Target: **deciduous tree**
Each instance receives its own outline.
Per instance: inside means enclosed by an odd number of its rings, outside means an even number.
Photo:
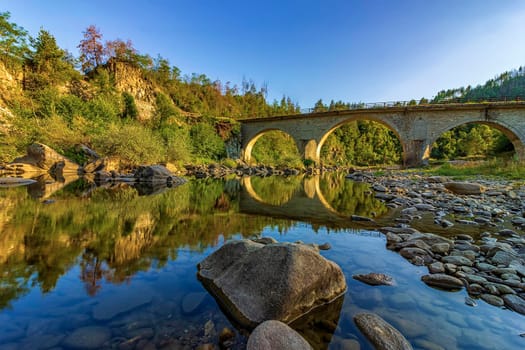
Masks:
[[[90,25],[83,33],[84,38],[83,38],[78,46],[80,53],[80,59],[82,66],[82,70],[86,73],[90,72],[104,62],[105,58],[104,51],[104,47],[101,41],[102,37],[100,30],[93,25]]]

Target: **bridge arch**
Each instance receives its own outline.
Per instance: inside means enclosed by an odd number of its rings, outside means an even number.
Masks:
[[[377,123],[387,128],[388,130],[393,132],[400,144],[402,148],[402,159],[404,159],[406,152],[406,144],[405,140],[401,135],[395,124],[388,123],[388,117],[384,119],[372,116],[362,116],[358,115],[356,116],[352,116],[344,120],[338,122],[330,126],[328,130],[322,135],[316,147],[315,152],[315,158],[319,163],[321,159],[321,151],[323,146],[328,138],[334,131],[343,126],[352,122],[365,121],[369,121]]]
[[[521,160],[525,159],[525,138],[520,136],[519,130],[508,124],[503,121],[490,121],[485,119],[475,118],[466,118],[464,119],[460,118],[434,132],[430,140],[430,151],[433,144],[446,132],[460,126],[470,124],[475,124],[486,125],[503,133],[509,140],[513,146],[517,157]]]
[[[259,131],[252,137],[247,141],[246,145],[243,150],[242,155],[242,160],[248,164],[252,161],[252,156],[253,148],[259,139],[263,136],[273,131],[277,131],[283,133],[289,137],[293,140],[295,145],[299,152],[301,151],[300,145],[296,139],[296,138],[287,131],[280,128],[270,127],[271,128],[266,128]]]

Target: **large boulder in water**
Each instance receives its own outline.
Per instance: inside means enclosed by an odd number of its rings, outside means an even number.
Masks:
[[[246,239],[227,243],[198,264],[198,277],[235,321],[244,327],[251,328],[267,320],[277,320],[288,323],[317,307],[332,301],[346,292],[346,283],[343,273],[338,265],[322,257],[316,249],[302,244],[289,243],[261,244]]]
[[[181,178],[175,176],[165,167],[161,165],[148,165],[146,166],[139,166],[137,170],[135,171],[134,176],[137,182],[158,183],[164,183],[181,184],[185,182],[185,180]]]

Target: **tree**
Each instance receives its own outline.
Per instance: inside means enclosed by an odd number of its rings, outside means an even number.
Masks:
[[[41,29],[37,38],[31,38],[30,41],[34,51],[29,54],[28,63],[32,73],[29,78],[30,88],[32,83],[37,85],[32,88],[59,84],[68,80],[75,74],[74,67],[67,60],[66,52],[57,45],[56,40],[48,31]]]
[[[84,39],[79,43],[78,47],[80,51],[80,59],[82,66],[82,70],[87,73],[93,70],[97,67],[104,62],[105,55],[104,54],[104,47],[101,42],[102,36],[99,29],[94,26],[95,25],[90,25],[83,33]]]
[[[137,50],[133,46],[131,40],[124,41],[120,39],[110,41],[106,41],[106,44],[104,50],[106,57],[110,58],[114,58],[120,61],[124,61],[134,63],[137,54]]]
[[[320,99],[315,103],[313,111],[316,112],[323,112],[327,111],[327,106],[323,103],[322,99]]]
[[[13,58],[20,62],[25,54],[28,50],[27,43],[27,31],[23,28],[14,23],[9,22],[10,16],[10,12],[0,12],[0,58],[4,63],[13,62]]]
[[[135,119],[137,118],[139,113],[133,96],[127,92],[123,92],[122,94],[122,98],[124,103],[124,109],[122,115],[123,118]]]
[[[175,107],[169,97],[164,94],[160,92],[156,96],[155,107],[155,111],[153,123],[152,123],[154,128],[158,128],[165,124],[169,118],[173,117],[178,115],[177,111]]]
[[[190,133],[194,154],[200,157],[217,160],[225,156],[226,152],[224,143],[211,125],[206,123],[199,123],[191,127]]]

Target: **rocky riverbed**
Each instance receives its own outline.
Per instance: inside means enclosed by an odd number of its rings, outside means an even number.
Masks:
[[[375,197],[385,201],[386,205],[396,210],[393,226],[382,226],[379,230],[386,234],[388,249],[394,250],[413,264],[428,266],[428,275],[421,277],[424,283],[438,288],[454,290],[466,288],[469,295],[464,302],[468,305],[475,306],[479,300],[498,307],[506,307],[525,315],[525,187],[520,183],[501,180],[479,179],[475,181],[454,182],[444,177],[426,176],[410,173],[394,173],[383,176],[375,176],[369,173],[355,172],[346,177],[351,180],[369,182],[375,193]]]

